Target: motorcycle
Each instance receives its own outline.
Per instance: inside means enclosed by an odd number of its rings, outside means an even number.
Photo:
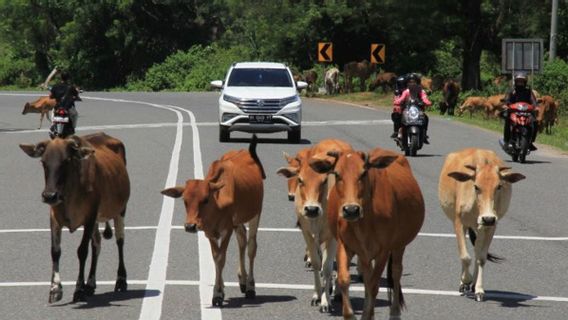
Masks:
[[[397,144],[405,154],[405,156],[416,156],[417,151],[421,149],[424,143],[425,135],[424,131],[425,119],[425,115],[418,103],[414,101],[410,101],[402,112],[402,120],[398,138],[395,140]]]
[[[69,114],[69,110],[61,107],[57,107],[54,112],[52,119],[52,125],[50,129],[49,135],[51,139],[55,139],[57,137],[61,138],[65,138],[76,133],[71,122],[71,119]]]
[[[532,135],[534,129],[533,122],[535,121],[534,116],[534,112],[536,111],[536,107],[528,103],[523,102],[519,102],[510,105],[508,111],[508,116],[510,120],[510,137],[509,146],[505,145],[503,140],[499,140],[504,151],[509,154],[514,162],[525,163],[526,157],[530,152],[530,147]]]

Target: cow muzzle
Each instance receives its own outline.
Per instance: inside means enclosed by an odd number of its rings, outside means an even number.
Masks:
[[[197,226],[196,224],[192,224],[186,223],[185,226],[185,231],[191,233],[196,233],[197,231]]]
[[[322,211],[321,207],[319,206],[315,206],[311,205],[313,206],[304,206],[304,216],[308,218],[316,218],[321,215]]]
[[[288,200],[290,201],[294,201],[295,199],[295,194],[291,193],[289,193],[288,196]]]
[[[361,218],[362,218],[362,214],[361,207],[358,205],[344,205],[342,209],[342,217],[346,220],[351,221],[355,221]]]
[[[59,193],[57,192],[51,192],[46,191],[42,192],[42,199],[44,203],[50,204],[54,204],[60,201],[61,199],[61,197]]]
[[[482,226],[486,226],[488,227],[495,226],[497,220],[495,216],[482,216],[480,219],[480,223],[478,223]]]

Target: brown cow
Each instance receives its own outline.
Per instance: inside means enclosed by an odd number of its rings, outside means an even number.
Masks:
[[[404,300],[400,282],[403,270],[403,256],[405,248],[417,235],[423,223],[425,210],[422,194],[406,158],[391,151],[375,149],[368,153],[353,151],[312,156],[311,165],[319,173],[330,173],[336,177],[336,183],[329,196],[327,214],[330,227],[337,240],[337,254],[338,284],[342,292],[343,315],[345,319],[354,319],[348,291],[350,282],[349,262],[355,253],[361,263],[365,288],[365,299],[362,319],[374,319],[374,308],[381,275],[387,263],[387,281],[393,285],[394,293],[387,295],[391,301],[390,318],[399,317]]]
[[[444,83],[442,90],[443,92],[443,101],[440,102],[440,114],[443,115],[447,111],[448,115],[454,116],[454,110],[458,100],[460,91],[460,87],[458,83],[452,80],[449,80]]]
[[[40,119],[40,123],[38,129],[40,129],[45,115],[50,122],[51,120],[49,115],[49,111],[53,110],[56,104],[56,100],[52,99],[48,96],[44,96],[32,102],[27,102],[24,107],[22,114],[24,115],[28,113],[41,113]]]
[[[285,152],[283,152],[284,157],[290,168],[294,168],[294,170],[299,170],[300,166],[300,158],[306,157],[309,153],[311,148],[305,148],[300,150],[295,157],[291,157]],[[295,197],[296,188],[298,184],[297,177],[293,176],[287,180],[288,188],[288,201],[294,201]]]
[[[343,69],[345,81],[345,91],[348,93],[353,92],[352,81],[353,77],[358,77],[360,81],[360,91],[363,92],[365,91],[365,83],[366,81],[376,69],[376,64],[371,64],[368,60],[364,60],[360,62],[353,61],[345,64]]]
[[[216,268],[215,282],[212,302],[213,306],[221,306],[225,295],[222,274],[225,263],[227,249],[233,230],[236,232],[239,250],[239,263],[238,275],[241,292],[245,294],[247,298],[255,298],[254,262],[257,249],[257,234],[262,207],[264,170],[256,152],[257,138],[254,134],[248,150],[229,151],[220,158],[212,163],[205,179],[193,179],[187,180],[184,186],[179,186],[162,190],[162,194],[175,198],[183,197],[186,213],[185,228],[187,232],[195,233],[199,230],[203,230],[210,242],[212,253]],[[245,250],[248,246],[249,270],[248,276],[245,267]],[[248,221],[249,231],[248,240],[245,225]]]
[[[352,150],[351,146],[342,140],[334,139],[326,139],[311,148],[309,153],[305,153],[297,159],[300,167],[283,167],[278,169],[277,173],[289,179],[296,177],[298,183],[295,194],[296,215],[305,240],[314,274],[314,292],[311,302],[312,306],[320,304],[320,312],[331,312],[329,294],[332,287],[332,281],[333,261],[336,254],[336,242],[331,232],[325,215],[329,190],[333,187],[335,180],[333,176],[317,173],[309,166],[310,155],[331,152],[346,152]],[[323,293],[321,283],[320,272],[322,272],[324,283]]]
[[[420,84],[423,89],[429,94],[432,92],[432,79],[424,76],[422,77],[421,78],[421,82]]]
[[[306,93],[307,95],[314,94],[317,90],[317,83],[316,83],[318,76],[316,71],[312,69],[308,70],[307,70],[303,72],[304,79],[308,85]]]
[[[67,139],[58,138],[41,142],[35,145],[20,145],[21,149],[32,158],[41,157],[45,175],[45,187],[42,193],[43,201],[51,206],[50,218],[51,234],[51,252],[53,267],[49,303],[53,303],[62,299],[62,289],[59,271],[59,260],[61,253],[61,229],[66,226],[72,233],[83,225],[84,229],[82,240],[77,252],[80,266],[73,301],[83,301],[96,290],[96,270],[101,241],[98,222],[106,222],[106,228],[103,234],[109,240],[113,233],[107,221],[113,219],[116,232],[116,241],[119,253],[119,263],[115,291],[127,291],[127,277],[123,256],[124,234],[124,219],[127,203],[130,193],[130,184],[126,166],[125,149],[122,142],[103,133],[96,133],[80,137],[74,136]],[[92,262],[86,286],[84,282],[84,268],[88,252],[89,241],[91,241],[92,255]]]
[[[490,117],[498,117],[501,111],[503,111],[505,107],[505,95],[503,94],[499,94],[497,95],[493,95],[489,97],[486,99],[485,110],[485,114],[486,114],[485,118],[487,119]]]
[[[327,70],[325,74],[325,80],[324,78],[326,93],[329,95],[333,95],[339,93],[339,69],[337,68],[332,68],[328,70]]]
[[[546,134],[551,134],[553,125],[558,122],[558,117],[559,101],[550,96],[546,95],[539,99],[540,109],[539,107],[537,115],[538,129],[540,133],[545,130]]]
[[[460,117],[467,110],[468,110],[470,114],[470,119],[475,111],[481,111],[485,112],[486,109],[487,111],[487,102],[486,98],[477,96],[471,96],[473,97],[468,97],[464,102],[459,108],[457,113]]]
[[[389,72],[384,72],[377,74],[377,75],[374,81],[369,85],[369,90],[373,92],[376,88],[380,86],[382,88],[383,92],[386,92],[388,87],[392,90],[394,88],[397,76],[395,73]]]
[[[489,255],[488,250],[496,229],[496,224],[504,217],[509,206],[512,191],[511,184],[526,178],[522,174],[510,172],[511,167],[506,167],[503,162],[493,151],[473,148],[468,148],[448,155],[441,171],[439,183],[439,200],[442,208],[447,217],[452,220],[457,240],[459,254],[462,265],[461,277],[459,291],[463,293],[473,286],[475,290],[475,297],[478,302],[484,299],[483,270],[486,260],[495,261],[495,256]],[[475,248],[475,264],[474,275],[477,279],[473,279],[469,271],[471,260],[466,247],[465,230],[469,232],[470,238]]]

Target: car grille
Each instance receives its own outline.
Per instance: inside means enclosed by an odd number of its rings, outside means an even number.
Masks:
[[[278,99],[249,99],[243,100],[236,104],[240,109],[246,113],[251,114],[272,114],[277,112],[281,110],[286,104],[286,100]]]

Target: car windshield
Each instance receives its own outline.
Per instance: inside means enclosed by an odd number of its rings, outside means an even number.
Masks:
[[[231,74],[228,81],[228,86],[247,87],[249,86],[254,87],[293,87],[292,81],[286,69],[273,69],[251,68],[237,68],[232,70]]]

